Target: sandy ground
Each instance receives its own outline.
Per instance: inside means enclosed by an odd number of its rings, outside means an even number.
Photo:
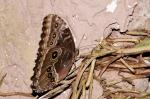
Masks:
[[[150,24],[150,7],[149,9],[150,4],[149,0],[145,0],[147,2],[143,2],[144,0],[140,0],[140,2],[137,0],[0,0],[0,72],[1,72],[0,76],[7,73],[7,75],[0,89],[1,92],[12,92],[16,91],[25,92],[31,92],[30,86],[31,82],[30,78],[33,74],[33,70],[32,70],[35,65],[34,60],[36,59],[36,55],[40,38],[42,23],[43,18],[48,14],[52,13],[57,14],[67,21],[72,31],[73,35],[75,39],[76,47],[79,48],[81,53],[91,50],[96,44],[111,33],[111,29],[118,29],[122,32],[126,31],[128,28],[133,29],[139,27],[143,27],[150,30],[149,22]],[[93,88],[100,91],[94,93],[94,99],[98,99],[102,94],[102,89],[101,86]],[[145,81],[141,81],[141,83],[137,83],[145,90],[147,88],[149,83],[147,79]],[[0,99],[29,99],[26,97],[14,96],[12,97],[0,97]],[[64,99],[67,97],[67,92],[63,93]],[[95,85],[98,82],[94,82]],[[82,42],[79,44],[80,40]]]

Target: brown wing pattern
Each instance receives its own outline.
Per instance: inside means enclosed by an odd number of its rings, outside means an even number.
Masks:
[[[53,14],[50,14],[44,18],[42,31],[43,31],[42,35],[41,36],[41,40],[39,44],[40,48],[39,46],[36,62],[35,60],[36,64],[33,70],[34,70],[34,74],[32,78],[31,78],[33,82],[31,88],[32,86],[33,91],[37,93],[42,93],[51,89],[54,88],[57,83],[58,82],[66,77],[70,69],[74,62],[75,58],[75,44],[72,36],[71,31],[67,25],[65,21],[58,16]]]

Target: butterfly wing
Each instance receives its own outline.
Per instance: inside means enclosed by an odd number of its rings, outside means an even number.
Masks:
[[[32,87],[33,91],[38,92],[36,93],[41,93],[51,89],[57,84],[57,82],[65,78],[69,72],[72,65],[73,65],[75,58],[75,45],[71,32],[65,21],[59,17],[60,16],[50,14],[44,18],[43,27],[43,32],[41,36],[42,40],[41,38],[40,45],[38,55],[36,62],[36,65],[34,69],[34,74],[32,78],[33,82]]]

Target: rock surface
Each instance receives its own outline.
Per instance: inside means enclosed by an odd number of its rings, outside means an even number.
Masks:
[[[12,92],[16,91],[25,92],[31,92],[30,86],[31,82],[30,78],[33,74],[33,68],[35,64],[34,61],[36,59],[36,55],[40,38],[42,23],[43,18],[48,14],[53,13],[57,14],[67,21],[73,33],[75,39],[76,45],[80,50],[82,52],[87,52],[98,43],[95,40],[99,41],[109,35],[112,29],[118,29],[122,32],[126,31],[131,20],[133,17],[133,22],[137,20],[143,20],[136,17],[141,13],[141,17],[146,15],[146,20],[150,15],[150,9],[148,8],[150,4],[149,0],[147,0],[147,3],[142,2],[143,0],[140,2],[137,2],[137,0],[91,0],[43,0],[4,0],[0,0],[0,71],[7,74],[2,85],[0,88],[0,92]],[[5,97],[6,99],[27,99],[27,97],[14,96],[12,97]],[[135,26],[135,23],[131,23],[133,24],[129,26]],[[145,22],[148,22],[144,20],[145,24],[150,24]],[[0,99],[3,99],[3,97],[0,97]],[[78,43],[81,41],[81,44]],[[136,13],[133,12],[136,11]]]

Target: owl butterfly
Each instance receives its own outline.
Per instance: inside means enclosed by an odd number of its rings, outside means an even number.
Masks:
[[[37,55],[37,58],[35,62],[36,64],[33,70],[34,70],[34,74],[31,79],[32,79],[33,82],[31,86],[33,90],[34,93],[40,94],[48,91],[52,89],[56,86],[58,82],[64,79],[68,74],[75,60],[76,52],[75,44],[74,41],[70,28],[69,28],[64,20],[58,16],[53,14],[52,14],[45,16],[43,23],[41,38],[41,40],[39,43],[39,47]]]

